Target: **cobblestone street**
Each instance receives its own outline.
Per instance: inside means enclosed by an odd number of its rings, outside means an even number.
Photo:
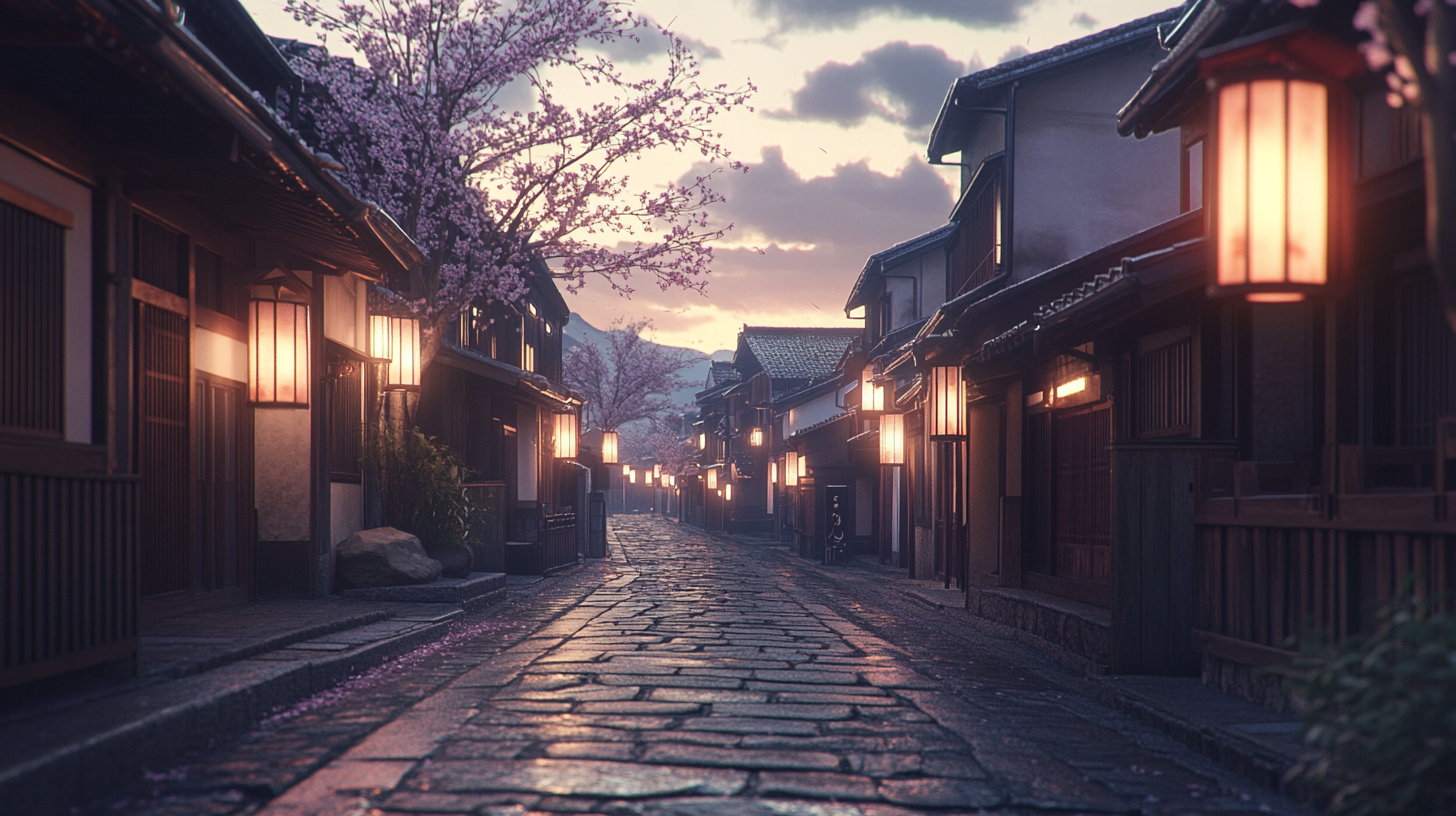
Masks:
[[[775,546],[719,540],[650,516],[614,517],[611,559],[538,584],[510,605],[468,618],[451,635],[330,695],[303,704],[249,735],[152,777],[128,798],[97,804],[96,812],[321,814],[392,813],[894,814],[915,812],[1236,814],[1313,812],[1241,779],[1161,734],[1093,701],[1075,679],[1038,652],[945,613],[891,595],[851,567],[825,578]]]

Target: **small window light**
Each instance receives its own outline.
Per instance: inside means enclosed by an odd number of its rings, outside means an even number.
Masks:
[[[1087,386],[1087,378],[1084,376],[1073,379],[1057,386],[1055,393],[1056,398],[1060,399],[1085,391]]]
[[[528,308],[530,315],[534,317],[538,315],[538,309],[534,303],[528,303]]]

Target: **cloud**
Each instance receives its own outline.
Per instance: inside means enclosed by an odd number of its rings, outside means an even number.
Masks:
[[[1037,0],[748,0],[753,13],[761,18],[774,20],[781,29],[846,29],[854,27],[865,18],[881,14],[901,17],[924,18],[955,23],[974,28],[996,28],[1008,26],[1021,20],[1024,12]]]
[[[648,62],[667,53],[670,46],[667,36],[673,36],[682,40],[685,46],[699,59],[718,59],[722,57],[721,51],[699,39],[665,31],[653,21],[644,18],[643,24],[629,36],[619,37],[606,44],[590,43],[591,48],[602,53],[616,64],[632,64]]]
[[[1028,55],[1030,52],[1028,48],[1020,44],[1012,45],[998,60],[996,64],[1001,64]]]
[[[1084,11],[1080,11],[1071,18],[1071,25],[1085,29],[1090,30],[1098,28],[1099,24],[1096,18]]]
[[[896,41],[866,52],[854,64],[828,62],[806,73],[804,85],[793,93],[790,110],[768,113],[774,117],[830,121],[848,127],[873,116],[917,129],[933,124],[949,84],[964,72],[966,65],[950,58],[941,48]]]

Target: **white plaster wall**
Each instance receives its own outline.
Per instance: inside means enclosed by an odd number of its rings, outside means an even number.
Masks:
[[[962,164],[961,179],[961,192],[969,185],[981,163],[988,157],[1004,150],[1005,144],[1005,125],[1003,116],[987,113],[977,117],[975,125],[966,135],[966,139],[959,157],[949,155],[945,157],[947,161],[957,161]],[[985,102],[986,107],[1004,107],[1006,94],[1003,92],[1002,96],[994,101]]]
[[[324,284],[324,333],[329,339],[360,351],[368,351],[361,345],[367,336],[360,323],[360,307],[363,303],[364,284],[352,274],[341,277],[331,276],[321,276]]]
[[[309,539],[310,501],[309,479],[310,409],[259,408],[254,410],[255,424],[255,502],[258,512],[258,539],[266,541],[296,541]]]
[[[64,376],[63,435],[68,442],[92,443],[92,198],[90,189],[31,160],[13,149],[0,144],[0,180],[70,213],[74,222],[74,227],[66,231],[65,240]]]
[[[194,332],[194,365],[196,369],[243,383],[247,383],[247,348],[246,344],[221,334],[199,327]]]
[[[921,290],[920,308],[914,319],[928,316],[946,301],[946,257],[943,249],[936,249],[920,256],[919,261],[920,266],[919,273]]]
[[[517,459],[518,501],[537,501],[538,491],[538,473],[539,429],[535,406],[519,405],[517,409],[518,431],[517,436],[518,454]]]
[[[363,498],[362,485],[353,483],[331,483],[331,502],[330,537],[332,545],[337,545],[362,528],[363,520]]]
[[[845,412],[836,405],[837,392],[829,392],[791,409],[788,415],[787,435],[791,435],[802,429],[816,424]]]
[[[1057,74],[1023,83],[1017,94],[1014,156],[1013,225],[1013,274],[1018,281],[1179,215],[1179,137],[1176,130],[1142,140],[1120,137],[1115,130],[1115,113],[1144,81],[1162,52],[1151,44],[1144,50],[1133,54],[1087,60]]]

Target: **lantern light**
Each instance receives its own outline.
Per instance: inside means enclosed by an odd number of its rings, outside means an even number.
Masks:
[[[965,434],[964,421],[966,392],[964,382],[957,367],[949,366],[937,366],[930,369],[929,397],[930,403],[930,436],[932,440],[948,441],[963,438]]]
[[[707,470],[707,488],[711,490],[716,490],[718,487],[718,474],[716,468],[711,468]]]
[[[808,476],[807,454],[800,454],[797,458],[797,476],[802,479]]]
[[[881,417],[879,428],[880,454],[879,460],[881,465],[901,465],[905,464],[904,449],[904,414],[886,414]]]
[[[1058,385],[1055,390],[1055,398],[1060,399],[1085,391],[1087,387],[1087,376],[1081,376]]]
[[[769,483],[772,485],[777,484],[778,480],[778,465],[777,461],[769,462]]]
[[[380,315],[372,315],[370,322],[370,352],[373,357],[389,360],[381,387],[387,390],[411,390],[420,387],[420,339],[419,320],[411,318]]]
[[[274,300],[252,300],[249,305],[249,358],[248,379],[249,403],[265,407],[307,407],[309,403],[309,364],[310,354],[308,305],[300,303]]]
[[[800,470],[798,462],[799,458],[797,452],[790,451],[785,454],[785,485],[789,487],[794,487],[798,486],[798,479]]]
[[[862,371],[860,397],[861,401],[860,410],[867,413],[876,412],[881,412],[885,410],[885,386],[873,382],[874,372],[873,365],[865,367]]]
[[[654,477],[660,478],[662,474],[662,468],[660,464],[654,464],[653,469],[653,473]]]
[[[1213,274],[1209,295],[1234,294],[1253,302],[1297,302],[1311,294],[1339,291],[1342,247],[1348,239],[1344,207],[1338,206],[1344,165],[1348,164],[1341,135],[1344,116],[1343,81],[1365,70],[1360,54],[1316,30],[1307,29],[1255,42],[1205,59],[1200,66],[1212,94],[1212,119],[1210,131],[1214,164],[1209,232]]]
[[[573,459],[577,458],[578,440],[578,415],[574,413],[559,413],[554,415],[554,454],[556,458],[565,459]]]
[[[632,471],[631,465],[623,464],[622,467],[622,473],[623,477],[629,476]]]
[[[630,484],[636,484],[636,478],[637,474],[634,469],[629,469],[628,478]]]
[[[698,446],[700,450],[706,449],[706,434],[701,432],[698,436]]]
[[[730,483],[724,486],[723,493],[723,497],[725,501],[732,501],[732,484]]]
[[[603,464],[616,464],[618,461],[618,451],[619,439],[617,431],[603,431],[602,438],[602,458]]]
[[[758,427],[754,427],[751,431],[749,437],[749,442],[751,446],[757,447],[762,446],[764,437],[762,428]]]

